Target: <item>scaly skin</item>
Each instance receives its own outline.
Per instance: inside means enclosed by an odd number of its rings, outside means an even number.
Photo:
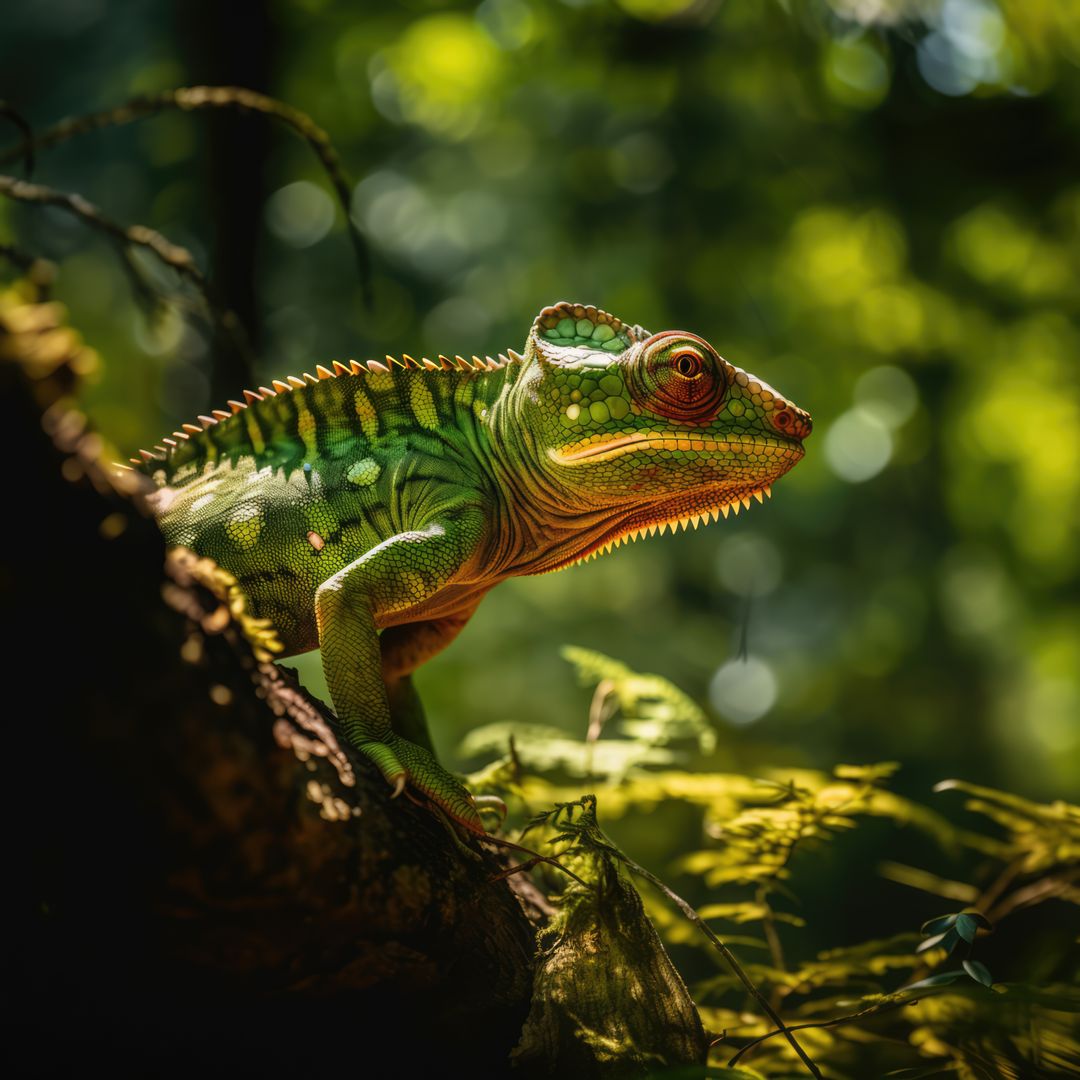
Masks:
[[[472,797],[433,757],[410,673],[454,639],[490,587],[510,576],[556,570],[658,529],[695,524],[747,505],[800,459],[811,418],[768,386],[727,363],[701,338],[678,330],[651,335],[590,306],[561,303],[542,310],[531,328],[523,355],[418,362],[407,356],[381,363],[341,365],[254,392],[184,430],[135,462],[159,484],[152,501],[166,540],[210,557],[236,577],[256,616],[271,620],[288,656],[319,647],[336,714],[347,739],[376,763],[397,794],[407,783],[472,830],[482,828]]]

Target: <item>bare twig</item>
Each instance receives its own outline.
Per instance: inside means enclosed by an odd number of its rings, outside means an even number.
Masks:
[[[22,181],[10,176],[0,175],[0,193],[17,201],[60,208],[115,239],[151,250],[157,257],[205,294],[207,287],[206,279],[197,266],[192,255],[184,248],[173,244],[158,232],[142,225],[123,226],[104,216],[99,209],[77,193],[67,193],[43,186]]]
[[[244,356],[250,358],[250,349],[241,323],[236,314],[218,302],[211,286],[188,250],[167,240],[161,233],[142,225],[124,226],[107,217],[93,204],[77,193],[69,193],[0,174],[0,194],[20,202],[62,209],[104,234],[123,249],[129,246],[139,247],[150,251],[162,262],[195,287],[204,299],[213,318],[232,339]]]
[[[323,167],[341,205],[354,250],[365,302],[370,308],[372,301],[370,259],[366,243],[350,214],[350,186],[339,156],[327,133],[306,114],[290,105],[247,88],[226,86],[193,86],[141,96],[111,110],[65,119],[32,139],[28,128],[24,128],[24,141],[19,146],[0,153],[0,166],[31,152],[33,148],[47,148],[87,132],[125,124],[172,109],[189,112],[198,110],[228,108],[265,115],[284,123],[308,143]]]
[[[829,1020],[816,1022],[808,1022],[791,1026],[786,1030],[793,1031],[838,1027],[875,1014],[908,1005],[918,1004],[918,998],[877,1003],[857,1012]],[[781,1030],[774,1030],[754,1039],[739,1049],[728,1062],[728,1067],[733,1069],[742,1057],[764,1042],[780,1034]]]
[[[763,909],[762,922],[763,929],[773,965],[777,970],[786,971],[786,964],[781,943],[777,929],[775,916],[768,898],[768,888],[762,884],[756,891],[756,899]],[[781,1000],[781,993],[780,986],[776,985],[770,998],[774,1007],[778,1008]]]
[[[559,870],[589,891],[593,891],[593,886],[563,865],[555,858],[543,855],[527,847],[504,838],[488,835],[483,837],[483,841],[498,847],[529,855],[527,862],[511,867],[499,873],[493,880],[501,880],[516,873],[525,872],[540,864],[548,865]]]
[[[998,903],[987,912],[987,918],[996,925],[1002,920],[1017,910],[1034,905],[1059,896],[1071,896],[1075,899],[1080,893],[1076,884],[1080,877],[1080,868],[1064,871],[1060,876],[1041,878],[1002,897]]]

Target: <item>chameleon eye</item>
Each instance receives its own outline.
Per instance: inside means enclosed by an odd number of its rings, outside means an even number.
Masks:
[[[684,378],[691,379],[698,377],[701,373],[704,365],[701,356],[694,352],[687,351],[675,354],[672,359],[672,366],[677,373]]]
[[[630,371],[633,392],[640,405],[657,415],[685,424],[703,424],[711,422],[718,412],[727,391],[727,376],[724,366],[710,346],[704,340],[679,332],[667,332],[656,336],[645,343],[639,360]]]

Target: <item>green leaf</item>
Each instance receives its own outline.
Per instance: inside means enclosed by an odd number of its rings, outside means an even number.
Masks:
[[[938,917],[927,921],[921,926],[920,931],[923,935],[942,935],[956,923],[958,916],[954,914]]]
[[[956,917],[955,929],[958,935],[969,944],[974,942],[978,928],[978,924],[970,914],[962,913]]]
[[[926,939],[916,947],[916,953],[922,953],[936,947],[945,948],[949,954],[954,950],[959,943],[960,939],[954,927],[942,933]]]
[[[987,967],[979,961],[965,960],[962,966],[969,976],[977,982],[989,988],[993,985],[993,979]]]
[[[905,992],[921,988],[930,988],[952,984],[962,977],[964,973],[960,971],[945,972],[937,973],[915,983],[909,984],[901,988],[901,991]]]

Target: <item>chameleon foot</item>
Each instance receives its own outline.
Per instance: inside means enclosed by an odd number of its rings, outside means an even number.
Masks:
[[[394,790],[391,797],[399,796],[407,784],[430,800],[451,818],[473,831],[484,835],[485,831],[473,798],[462,784],[437,762],[428,750],[395,735],[386,742],[365,741],[357,747],[376,764]]]

